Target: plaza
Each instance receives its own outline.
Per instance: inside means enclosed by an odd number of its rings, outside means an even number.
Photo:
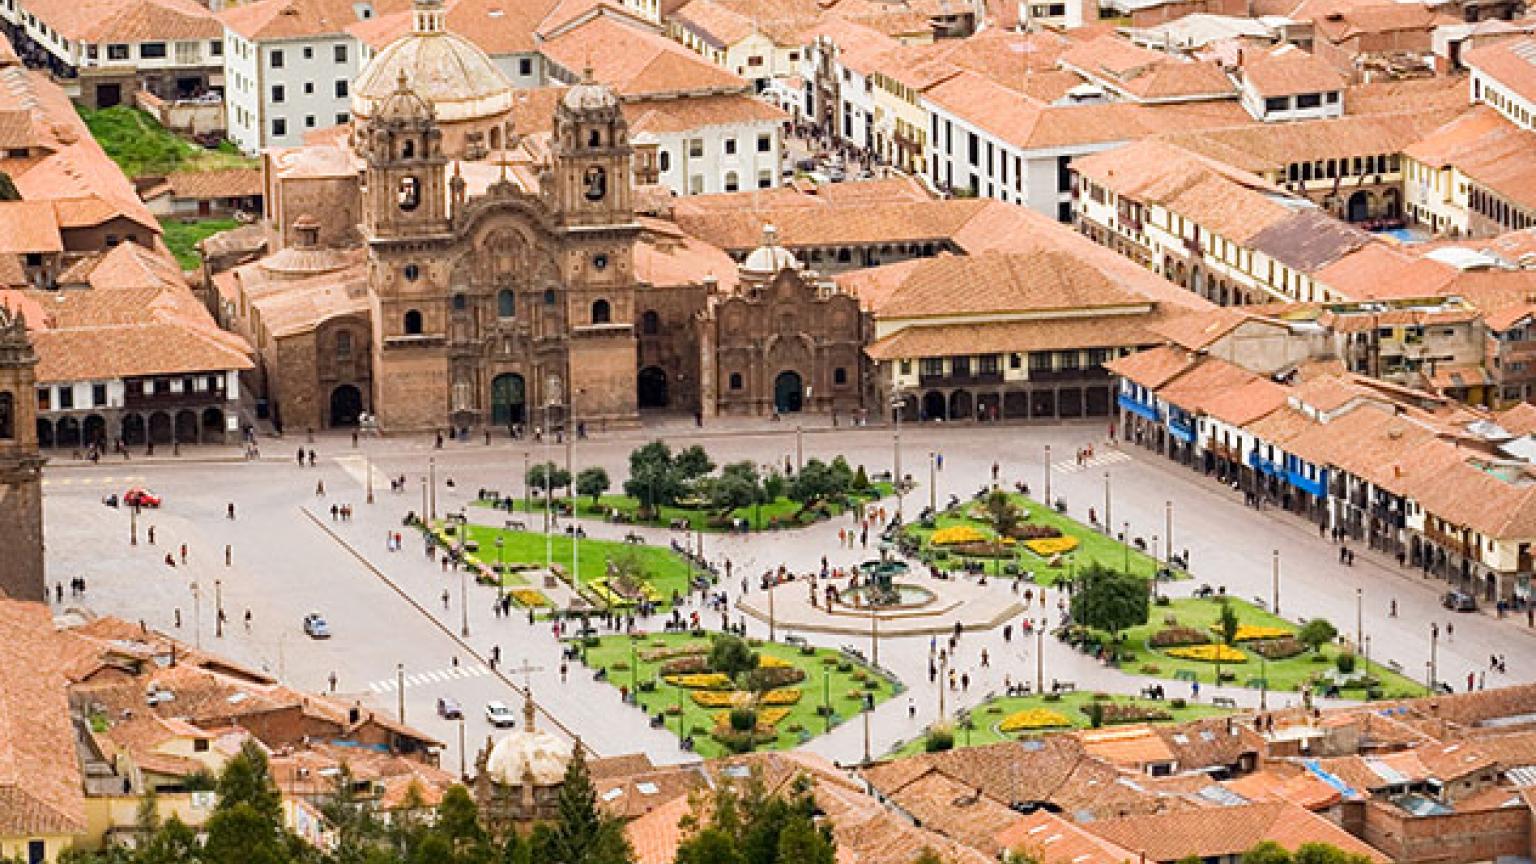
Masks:
[[[49,466],[45,490],[49,584],[83,576],[89,589],[60,605],[144,623],[280,676],[297,687],[336,693],[405,718],[448,744],[443,767],[458,769],[461,739],[473,746],[492,731],[479,708],[490,699],[518,706],[531,685],[544,727],[581,740],[601,755],[646,751],[658,764],[696,759],[679,747],[676,729],[652,727],[647,713],[622,705],[618,689],[567,655],[548,621],[494,612],[497,588],[428,558],[402,518],[422,508],[425,479],[438,483],[426,506],[499,527],[506,513],[472,506],[482,485],[520,496],[526,442],[450,443],[437,450],[430,438],[300,438],[263,443],[269,458],[248,462],[225,450],[184,448],[183,456]],[[1067,516],[1086,523],[1088,507],[1103,508],[1106,472],[1111,476],[1115,522],[1129,523],[1128,537],[1162,535],[1160,545],[1187,559],[1192,579],[1160,584],[1159,591],[1183,599],[1208,584],[1294,620],[1326,617],[1352,645],[1370,637],[1369,658],[1413,682],[1424,682],[1433,661],[1439,680],[1476,683],[1491,655],[1505,655],[1510,674],[1487,673],[1488,687],[1520,679],[1536,648],[1523,619],[1449,613],[1439,606],[1438,583],[1364,550],[1353,568],[1338,564],[1337,548],[1296,516],[1244,507],[1236,492],[1211,485],[1137,448],[1111,447],[1098,424],[1030,427],[921,424],[901,428],[901,460],[918,487],[881,505],[914,519],[928,493],[925,459],[934,453],[933,496],[967,498],[989,481],[994,461],[1004,488],[1023,482],[1065,500]],[[1161,683],[1170,697],[1192,698],[1188,684],[1126,664],[1114,669],[1054,638],[1022,638],[1021,620],[1056,626],[1062,592],[1039,585],[1047,605],[1024,608],[1009,579],[958,576],[937,596],[971,596],[994,612],[964,625],[949,666],[968,675],[967,686],[943,693],[945,717],[1003,695],[1004,679],[1070,682],[1078,691],[1133,695]],[[895,455],[891,428],[808,426],[725,420],[701,430],[686,422],[594,437],[575,444],[572,467],[602,466],[621,483],[629,451],[648,440],[705,444],[718,463],[747,459],[777,463],[802,458],[843,456],[873,474],[889,469]],[[867,615],[849,614],[846,632],[816,630],[803,581],[774,588],[774,639],[795,635],[817,649],[857,649],[876,664],[908,688],[868,715],[872,755],[917,738],[940,716],[940,689],[928,680],[933,628],[909,634],[883,618],[872,634]],[[844,515],[791,532],[704,535],[702,554],[712,562],[730,561],[738,578],[715,585],[750,638],[768,640],[767,600],[757,577],[780,566],[805,577],[827,564],[847,570],[879,555],[878,550],[839,543],[838,532],[858,523]],[[864,723],[844,723],[799,745],[846,764],[865,758]],[[621,543],[630,533],[664,549],[686,537],[665,527],[580,520],[589,540]],[[1240,708],[1257,708],[1262,691],[1247,687],[1246,669],[1231,686],[1202,682],[1199,703],[1220,697]],[[162,507],[139,514],[103,506],[102,497],[140,485],[165,498]],[[299,621],[312,610],[328,618],[334,638],[309,640]],[[451,696],[466,708],[463,726],[433,714],[437,697]],[[700,606],[696,592],[681,607],[713,632],[722,618]],[[1300,704],[1300,693],[1276,689],[1266,693],[1270,707]],[[916,565],[904,580],[928,588],[942,584]],[[317,467],[298,467],[291,453],[300,448],[317,450]],[[332,519],[332,505],[351,505],[351,520]],[[1085,463],[1070,455],[1091,443],[1096,455]],[[660,631],[663,615],[635,626]],[[1015,636],[1005,641],[1000,626],[1011,619]],[[494,545],[481,544],[481,559],[494,559]],[[943,629],[953,628],[954,614],[939,614]],[[409,539],[396,551],[389,539],[398,533]],[[600,636],[619,635],[594,621]]]

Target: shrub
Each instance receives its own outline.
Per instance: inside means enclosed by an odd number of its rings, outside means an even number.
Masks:
[[[1090,698],[1094,701],[1107,701],[1113,699],[1110,694],[1102,692],[1094,692]]]
[[[1160,594],[1155,597],[1154,602],[1156,606],[1165,607],[1171,606],[1172,598],[1164,594]]]
[[[856,682],[862,682],[868,677],[868,673],[864,669],[854,670],[851,676],[851,679]]]
[[[843,673],[851,672],[853,668],[852,662],[847,660],[838,660],[836,667],[836,671]]]
[[[698,690],[690,692],[690,697],[693,702],[701,707],[712,709],[718,709],[729,708],[735,705],[738,695],[732,691],[720,691]]]
[[[757,713],[749,708],[735,708],[729,712],[728,717],[730,728],[735,731],[744,732],[755,729],[757,722]]]
[[[943,752],[953,749],[954,743],[954,736],[953,729],[946,725],[936,725],[930,728],[926,736],[924,746],[926,752]]]
[[[1148,646],[1154,648],[1161,648],[1207,644],[1211,641],[1209,635],[1193,627],[1181,626],[1170,626],[1158,631],[1148,638]]]
[[[664,713],[669,716],[677,716],[682,713],[682,709],[676,705],[669,705],[664,709]]]
[[[1257,641],[1252,643],[1249,647],[1256,652],[1270,660],[1282,660],[1297,656],[1307,651],[1307,646],[1295,638],[1288,636],[1287,637]]]
[[[1101,724],[1108,725],[1130,723],[1155,722],[1171,720],[1172,716],[1168,711],[1156,706],[1133,702],[1122,702],[1118,703],[1093,703],[1101,708]]]
[[[1105,714],[1105,706],[1102,702],[1096,701],[1090,701],[1081,708],[1089,719],[1091,728],[1097,729],[1103,726]]]
[[[1154,676],[1161,674],[1161,670],[1159,666],[1149,663],[1140,665],[1139,670],[1138,670],[1140,674]]]
[[[1339,672],[1345,675],[1352,674],[1356,668],[1357,660],[1355,653],[1344,651],[1338,654],[1334,660],[1335,665]]]
[[[862,684],[863,689],[870,691],[875,691],[879,689],[880,685],[880,681],[876,678],[871,677],[863,681]]]
[[[999,705],[991,705],[986,708],[986,713],[994,715],[1002,715],[1002,707]]]
[[[1024,540],[1053,538],[1062,536],[1062,532],[1056,527],[1039,523],[1021,522],[1008,532],[1008,536],[1017,540]]]
[[[1061,694],[1057,692],[1043,693],[1042,700],[1046,702],[1060,702],[1062,698]]]
[[[665,661],[660,668],[662,675],[679,675],[705,673],[709,672],[707,656],[699,655],[690,655]]]
[[[803,656],[814,656],[816,652],[816,647],[809,645],[804,645],[799,648],[799,654]]]
[[[834,656],[829,655],[821,658],[822,665],[829,666],[833,666],[839,663],[838,659]]]
[[[777,689],[802,682],[806,677],[805,671],[795,667],[772,667],[764,668],[760,667],[747,673],[747,689],[755,691],[763,691]]]

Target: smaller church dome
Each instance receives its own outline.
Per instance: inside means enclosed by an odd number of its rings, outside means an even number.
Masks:
[[[574,112],[589,112],[615,109],[619,103],[617,95],[610,87],[594,81],[590,66],[585,72],[582,81],[568,89],[561,100],[565,108]]]
[[[426,121],[432,119],[432,108],[410,88],[406,72],[402,70],[398,73],[396,90],[378,103],[375,118],[382,120],[411,121]]]
[[[443,0],[413,0],[413,31],[389,44],[374,55],[354,81],[352,99],[353,114],[367,120],[384,114],[385,103],[395,98],[401,89],[396,82],[404,78],[415,96],[431,106],[439,122],[448,123],[477,120],[506,114],[512,107],[512,84],[485,52],[466,39],[444,30]]]
[[[503,786],[521,786],[531,774],[534,785],[551,786],[560,783],[572,756],[572,745],[546,731],[522,729],[511,733],[497,741],[486,760],[485,769],[492,781]]]
[[[785,269],[799,269],[800,263],[789,250],[778,244],[776,227],[769,223],[763,227],[763,240],[760,246],[748,254],[741,268],[748,273],[770,275],[775,274]]]

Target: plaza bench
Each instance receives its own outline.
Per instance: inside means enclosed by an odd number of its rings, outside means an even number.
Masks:
[[[1174,674],[1175,680],[1190,682],[1194,682],[1198,679],[1195,672],[1191,670],[1176,670]]]
[[[1078,689],[1075,681],[1053,681],[1053,692],[1074,692]]]
[[[800,647],[807,645],[807,640],[803,637],[798,635],[786,635],[783,640],[784,644]]]
[[[1395,660],[1390,659],[1385,662],[1389,669],[1399,674],[1403,673],[1403,667],[1401,663]]]
[[[526,531],[527,527],[525,520],[506,520],[504,526],[507,530]]]
[[[1214,706],[1234,709],[1237,707],[1234,699],[1230,697],[1220,696],[1212,697],[1211,704]]]
[[[1267,681],[1263,678],[1251,678],[1246,681],[1245,687],[1251,689],[1263,689],[1267,688]]]

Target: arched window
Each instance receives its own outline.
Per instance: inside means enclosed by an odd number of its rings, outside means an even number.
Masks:
[[[544,293],[543,298],[545,305],[552,307],[556,304],[556,292],[552,289],[546,289]]]
[[[401,154],[402,158],[406,160],[413,159],[415,156],[414,140],[407,139],[404,143]]]
[[[644,335],[654,335],[659,332],[661,324],[661,319],[659,313],[654,310],[648,310],[643,314],[641,328]]]
[[[602,299],[598,299],[592,304],[591,311],[591,320],[593,324],[603,324],[610,323],[611,319],[611,307],[608,301]]]
[[[454,310],[462,311],[467,308],[467,296],[463,293],[455,293],[452,298],[452,306]]]
[[[743,378],[741,373],[731,373],[729,377],[729,390],[738,391],[743,388]]]
[[[13,394],[8,391],[2,391],[0,395],[0,439],[13,439],[15,435],[15,400]]]
[[[414,282],[419,278],[420,272],[419,266],[415,264],[408,264],[402,269],[405,280]]]
[[[352,350],[352,335],[350,331],[342,330],[336,333],[335,340],[335,345],[336,357],[344,359],[350,357]]]
[[[839,385],[846,385],[848,377],[846,368],[842,367],[837,367],[834,371],[834,384]]]
[[[419,310],[411,309],[406,312],[403,321],[405,335],[420,335],[423,331],[423,319],[422,314]]]
[[[419,206],[421,193],[419,180],[412,176],[401,177],[397,190],[397,202],[400,209],[406,212],[412,211]]]
[[[498,317],[509,318],[515,317],[515,296],[513,291],[509,289],[503,289],[498,293],[497,302]]]
[[[597,129],[592,129],[589,131],[588,144],[589,147],[596,148],[601,146],[601,132]]]

